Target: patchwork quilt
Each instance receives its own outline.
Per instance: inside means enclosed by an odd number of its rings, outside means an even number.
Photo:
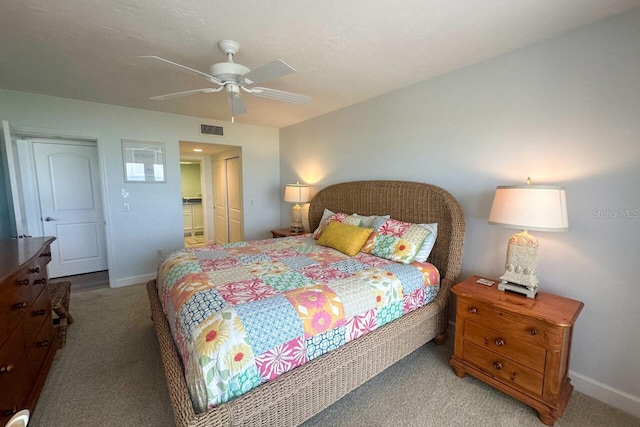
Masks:
[[[235,398],[250,390],[373,330],[433,300],[439,291],[440,276],[435,266],[425,263],[401,264],[361,252],[352,258],[330,248],[317,245],[311,236],[302,236],[217,245],[183,250],[171,254],[160,264],[158,274],[158,292],[185,370],[185,376],[195,409],[200,412]]]

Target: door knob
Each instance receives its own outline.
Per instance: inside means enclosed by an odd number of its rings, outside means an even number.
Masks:
[[[56,220],[50,217],[46,217],[45,220],[45,221],[49,222],[50,221],[54,221]]]

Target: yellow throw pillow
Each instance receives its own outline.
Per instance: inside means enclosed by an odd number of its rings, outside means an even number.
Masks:
[[[364,228],[352,225],[345,224],[338,221],[330,221],[324,230],[317,242],[320,245],[330,247],[350,256],[356,255],[360,250],[373,230],[372,228]]]

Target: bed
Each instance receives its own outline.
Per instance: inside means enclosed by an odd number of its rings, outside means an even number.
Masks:
[[[462,211],[456,200],[445,190],[429,184],[400,181],[357,181],[332,185],[319,191],[311,203],[309,211],[309,223],[311,230],[316,230],[326,208],[334,212],[357,213],[363,215],[388,215],[394,219],[416,224],[438,223],[437,238],[427,261],[437,268],[440,280],[439,289],[433,300],[343,345],[305,363],[228,401],[201,412],[195,411],[181,355],[182,347],[176,345],[161,300],[156,280],[147,283],[152,315],[161,351],[166,378],[177,426],[208,426],[265,425],[274,426],[299,425],[408,354],[432,339],[441,344],[446,338],[450,290],[460,272],[465,226]],[[160,276],[158,282],[168,279]]]

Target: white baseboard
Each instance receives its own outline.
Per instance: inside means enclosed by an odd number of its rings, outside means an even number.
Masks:
[[[570,370],[569,375],[575,390],[601,401],[611,406],[640,418],[640,397],[635,396],[585,376],[574,371]]]
[[[110,280],[110,284],[112,288],[116,288],[133,285],[147,283],[147,282],[156,278],[156,274],[146,274],[144,275],[133,276],[129,277],[115,280]]]

